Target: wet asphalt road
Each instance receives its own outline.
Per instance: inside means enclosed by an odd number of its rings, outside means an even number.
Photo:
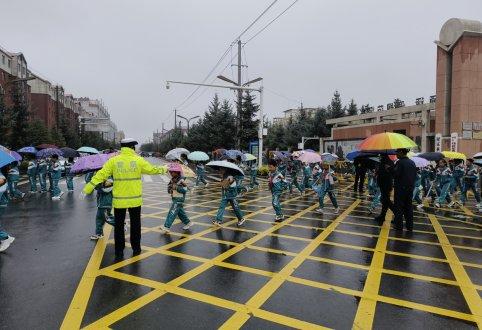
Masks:
[[[95,194],[82,201],[77,198],[84,183],[82,179],[75,181],[75,193],[64,193],[61,201],[52,201],[48,193],[32,195],[22,202],[11,202],[1,217],[2,226],[16,239],[9,249],[0,255],[0,328],[19,329],[56,329],[60,325],[95,245],[89,238],[94,229],[94,219],[96,211]]]

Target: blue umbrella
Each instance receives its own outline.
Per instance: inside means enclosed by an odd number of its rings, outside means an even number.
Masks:
[[[77,152],[92,154],[99,154],[99,151],[96,149],[92,147],[82,146],[84,147],[82,147],[76,150],[79,151]]]
[[[209,160],[209,156],[205,153],[201,151],[196,151],[192,152],[188,155],[188,159],[192,161],[207,161]]]
[[[31,146],[27,146],[29,147],[24,147],[16,151],[19,153],[34,154],[36,154],[38,151],[35,147]]]
[[[59,156],[63,156],[62,151],[58,149],[52,148],[46,148],[48,149],[43,149],[39,151],[36,155],[37,158],[45,158],[53,156],[55,154]]]
[[[246,161],[246,156],[241,151],[232,149],[227,151],[226,154],[227,157],[233,160],[236,160],[238,156],[240,156],[242,161]]]
[[[13,157],[13,156],[6,152],[0,149],[0,168],[13,162],[17,160]]]
[[[353,150],[355,151],[352,151],[347,154],[346,155],[346,159],[348,159],[350,161],[354,161],[355,158],[360,157],[366,157],[375,156],[378,154],[374,153],[364,152],[357,150]]]

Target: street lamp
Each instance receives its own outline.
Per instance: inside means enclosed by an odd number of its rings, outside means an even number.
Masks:
[[[183,116],[179,115],[176,116],[179,117],[185,120],[186,120],[187,124],[187,131],[189,134],[190,122],[192,120],[200,117],[199,115],[189,118],[189,119]]]
[[[170,89],[170,84],[182,84],[187,85],[202,86],[218,88],[222,88],[234,90],[251,91],[256,91],[260,93],[259,116],[258,138],[259,142],[258,148],[258,165],[259,169],[262,165],[263,147],[263,85],[258,88],[245,87],[244,85],[246,85],[262,80],[262,78],[257,78],[253,80],[246,83],[242,86],[230,86],[209,84],[188,82],[176,81],[166,81],[166,89]]]

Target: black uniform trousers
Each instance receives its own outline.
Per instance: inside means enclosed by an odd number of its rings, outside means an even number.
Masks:
[[[413,207],[412,203],[413,197],[413,189],[400,189],[395,188],[394,199],[395,212],[394,213],[394,223],[395,229],[399,230],[403,229],[403,219],[405,219],[405,225],[407,230],[413,230]]]
[[[116,256],[121,256],[125,247],[125,233],[124,228],[126,213],[127,209],[129,211],[130,221],[130,242],[134,253],[139,253],[141,250],[140,244],[141,236],[141,225],[140,221],[141,213],[141,206],[130,208],[114,208],[115,225],[114,230],[115,248],[115,252]]]
[[[366,169],[356,169],[355,174],[354,190],[356,193],[357,189],[360,193],[364,191],[364,185],[366,173]]]
[[[389,208],[395,214],[395,210],[394,205],[390,198],[390,194],[392,190],[393,189],[391,185],[390,186],[386,186],[380,185],[381,198],[381,202],[382,206],[380,216],[379,214],[376,218],[376,219],[381,225],[384,221],[388,210]]]

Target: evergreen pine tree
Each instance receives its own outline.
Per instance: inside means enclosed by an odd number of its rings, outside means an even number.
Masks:
[[[26,132],[28,124],[29,115],[28,110],[28,106],[26,98],[26,82],[16,82],[12,90],[12,95],[13,105],[11,109],[11,127],[14,134],[10,134],[8,141],[9,147],[13,149],[17,149],[25,146],[26,138],[27,137]]]
[[[349,116],[353,116],[358,114],[358,109],[357,105],[354,101],[354,99],[351,99],[350,103],[347,110],[347,115]]]
[[[373,112],[374,109],[368,104],[364,105],[362,105],[360,112],[362,114],[364,114]]]
[[[7,144],[9,139],[10,125],[10,112],[8,108],[6,106],[4,100],[4,95],[3,90],[0,90],[0,145],[5,145]]]
[[[48,129],[42,121],[37,119],[34,119],[28,123],[26,133],[25,146],[31,145],[35,146],[36,145],[46,143],[52,143],[52,139],[50,133]]]
[[[258,136],[259,119],[255,119],[259,110],[259,105],[254,103],[255,99],[254,95],[248,91],[243,94],[240,118],[240,129],[239,136],[242,150],[247,150],[250,142],[257,140]]]
[[[313,136],[325,137],[330,135],[330,130],[328,126],[326,124],[326,119],[328,119],[328,115],[327,110],[326,108],[319,108],[315,113],[315,114],[313,122]]]
[[[329,114],[330,118],[339,118],[345,116],[345,111],[343,108],[341,100],[340,94],[337,90],[335,92],[329,107]]]

